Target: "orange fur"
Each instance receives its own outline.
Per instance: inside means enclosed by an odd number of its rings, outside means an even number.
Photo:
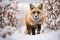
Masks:
[[[30,12],[29,12],[26,14],[26,17],[25,17],[25,23],[27,27],[28,27],[25,31],[25,32],[24,32],[25,34],[30,34],[31,33],[31,27],[33,27],[36,30],[38,28],[38,24],[35,24],[33,25],[33,23],[32,23],[32,18],[30,17],[32,13],[35,9],[34,9],[36,7],[32,6],[32,8],[30,8]],[[41,15],[41,19],[39,20],[39,22],[42,26],[43,22],[44,22],[45,16],[44,16],[43,10],[41,8],[40,9],[37,7],[36,10],[39,11]],[[30,28],[29,30],[28,28]],[[40,7],[42,7],[40,6]],[[31,6],[30,6],[31,7]],[[27,25],[28,25],[28,26]],[[31,25],[31,26],[30,26]]]

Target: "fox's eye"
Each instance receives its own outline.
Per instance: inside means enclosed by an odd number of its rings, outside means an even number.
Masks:
[[[31,13],[35,14],[35,10],[34,12]]]
[[[37,11],[38,14],[41,14],[39,13],[41,12]]]

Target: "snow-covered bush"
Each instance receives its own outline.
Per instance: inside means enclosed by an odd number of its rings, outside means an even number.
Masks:
[[[42,26],[46,27],[44,28],[44,32],[47,28],[48,29],[47,32],[50,28],[50,30],[55,30],[55,31],[59,29],[60,29],[60,24],[59,26],[60,22],[60,6],[59,8],[60,4],[60,0],[42,0],[43,5],[44,7],[43,6],[45,13],[46,17],[45,22],[44,24],[47,24]]]
[[[17,26],[18,24],[18,20],[16,14],[20,13],[20,10],[18,10],[18,5],[19,1],[15,0],[16,1],[12,0],[1,0],[0,5],[0,13],[2,17],[2,19],[4,23],[3,23],[5,27],[5,24],[7,24],[11,26]]]
[[[20,27],[20,24],[17,22],[19,22],[16,15],[17,14],[21,12],[18,10],[18,2],[20,1],[14,0],[0,0],[0,30],[1,28],[0,33],[1,31],[0,36],[3,34],[3,36],[6,36],[6,34],[14,32],[12,31],[16,29],[14,28]]]

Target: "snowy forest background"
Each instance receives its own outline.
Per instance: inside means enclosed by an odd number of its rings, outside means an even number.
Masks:
[[[0,40],[60,40],[60,0],[0,0]],[[43,32],[41,34],[33,36],[34,35],[24,35],[23,33],[26,27],[24,22],[24,18],[26,14],[29,10],[29,5],[30,3],[35,5],[42,4],[43,4],[43,8],[45,15],[46,18],[44,24],[42,26],[42,30]]]

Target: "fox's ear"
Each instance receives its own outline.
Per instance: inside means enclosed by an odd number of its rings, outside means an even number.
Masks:
[[[41,4],[37,7],[42,10],[43,8],[43,4]]]
[[[36,7],[34,5],[30,4],[30,10],[32,10]]]

